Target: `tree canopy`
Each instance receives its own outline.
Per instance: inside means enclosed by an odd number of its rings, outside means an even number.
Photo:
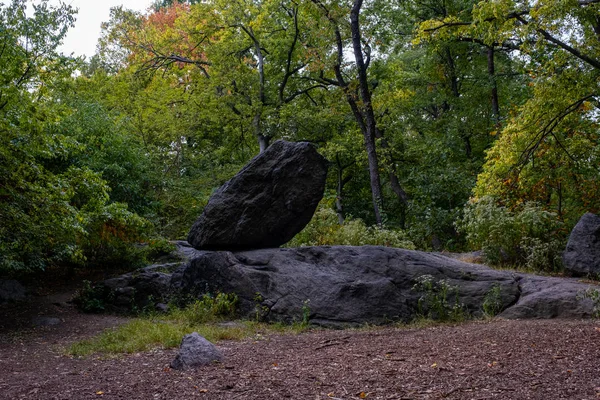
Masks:
[[[599,181],[600,0],[497,1],[263,0],[156,1],[145,15],[116,6],[103,24],[97,54],[88,60],[65,57],[56,50],[76,17],[76,10],[67,5],[51,6],[48,1],[13,0],[0,6],[0,271],[38,270],[52,265],[107,266],[140,262],[139,243],[183,238],[214,190],[275,139],[312,142],[330,162],[330,176],[319,216],[337,214],[337,223],[369,232],[396,232],[422,249],[457,250],[482,246],[503,254],[515,254],[515,262],[529,262],[521,249],[556,247],[584,212],[600,210]],[[539,223],[539,228],[521,230],[524,236],[494,247],[485,238],[516,226]],[[317,222],[307,229],[339,231]],[[487,214],[511,223],[493,225]],[[497,246],[520,248],[511,253]]]

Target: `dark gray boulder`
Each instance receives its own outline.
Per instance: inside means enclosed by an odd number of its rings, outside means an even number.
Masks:
[[[327,162],[310,143],[294,143],[283,141],[276,141],[264,152],[254,158],[235,176],[216,191],[210,199],[202,214],[194,224],[188,236],[189,244],[198,249],[225,250],[239,250],[277,247],[289,241],[306,226],[311,219],[317,206],[323,195],[327,173]]]
[[[393,321],[409,321],[421,313],[435,312],[433,305],[422,302],[420,310],[419,299],[432,295],[441,300],[442,293],[435,288],[442,282],[450,289],[445,299],[449,308],[457,303],[472,316],[482,315],[485,303],[505,318],[587,318],[592,316],[594,303],[582,296],[591,285],[579,282],[574,278],[553,278],[491,269],[487,266],[467,263],[439,254],[376,246],[325,246],[300,248],[264,249],[238,252],[216,251],[195,251],[192,258],[171,273],[164,272],[158,277],[145,270],[108,281],[114,288],[114,293],[106,301],[116,301],[124,296],[123,292],[131,292],[131,297],[152,285],[145,283],[140,286],[141,278],[161,281],[153,288],[163,288],[164,292],[157,291],[154,296],[166,300],[195,298],[207,293],[236,293],[239,299],[239,310],[242,317],[254,319],[258,317],[268,321],[302,321],[307,318],[311,324],[333,327],[365,324],[383,324]],[[429,292],[415,287],[416,283],[425,277],[434,282],[434,290]]]
[[[500,317],[511,319],[549,319],[558,317],[563,318],[590,318],[593,314],[593,305],[591,300],[582,298],[589,285],[581,283],[574,279],[537,276],[522,274],[517,275],[520,291],[519,300],[511,307],[501,313]]]
[[[0,280],[0,304],[5,303],[11,302],[22,301],[26,299],[26,290],[18,281],[14,280]]]
[[[563,257],[564,268],[575,276],[585,276],[587,275],[600,276],[600,217],[591,213],[586,213],[581,218],[572,231],[569,238]]]
[[[356,247],[344,246],[256,250],[244,252],[207,252],[192,260],[189,265],[177,271],[173,277],[182,292],[199,295],[203,292],[232,292],[238,294],[241,313],[247,317],[254,317],[258,311],[265,320],[276,321],[302,320],[308,310],[311,323],[327,326],[352,325],[366,323],[379,324],[398,320],[409,321],[417,315],[419,298],[427,293],[412,289],[418,278],[427,275],[437,282],[443,280],[451,287],[456,287],[458,300],[470,314],[481,315],[483,301],[495,286],[499,288],[499,309],[504,310],[519,300],[518,280],[508,273],[473,264],[469,264],[436,254],[393,248],[370,246]],[[455,300],[452,290],[447,299],[452,304]]]
[[[172,273],[202,253],[192,247],[185,241],[174,241],[176,247],[175,251],[166,259],[172,262],[154,264],[120,276],[103,281],[94,287],[94,296],[100,303],[103,309],[114,312],[127,313],[137,310],[154,308],[158,311],[165,312],[167,303],[179,294],[176,288],[171,286]]]
[[[41,327],[59,325],[62,321],[61,319],[56,317],[41,316],[37,316],[32,318],[32,323],[34,326]]]
[[[223,354],[210,342],[196,332],[185,336],[182,341],[180,348],[179,353],[170,365],[172,369],[181,370],[191,369],[206,365],[215,362],[219,362],[223,360]]]

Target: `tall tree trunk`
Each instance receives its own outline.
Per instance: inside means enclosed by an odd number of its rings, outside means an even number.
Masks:
[[[454,98],[459,99],[460,97],[459,79],[456,70],[456,66],[454,62],[454,59],[449,47],[446,47],[445,52],[448,69],[448,76],[450,80],[451,86],[451,91]],[[471,159],[472,155],[472,146],[470,140],[470,134],[466,133],[459,126],[457,130],[461,139],[463,140],[466,157]]]
[[[378,160],[375,141],[376,129],[376,122],[371,99],[371,93],[368,85],[367,66],[364,60],[362,47],[359,16],[363,1],[361,0],[355,0],[350,15],[352,41],[359,84],[359,91],[362,102],[361,113],[364,119],[364,126],[363,135],[369,163],[370,182],[372,193],[372,197],[376,223],[381,226],[382,222],[381,210],[383,207],[383,199],[382,194]]]
[[[499,126],[500,122],[500,118],[499,101],[497,83],[495,73],[495,51],[493,46],[487,48],[487,55],[488,73],[491,84],[491,91],[492,113],[496,126]]]
[[[253,121],[253,125],[254,133],[258,141],[260,153],[264,152],[270,144],[270,136],[264,134],[262,130],[262,121],[261,112],[257,111],[254,117]]]

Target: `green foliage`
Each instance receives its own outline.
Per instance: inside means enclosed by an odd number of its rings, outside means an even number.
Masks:
[[[84,279],[82,288],[78,290],[74,298],[74,302],[83,312],[90,313],[100,313],[105,311],[104,290],[98,287],[92,285],[90,281]]]
[[[221,320],[224,318],[233,318],[235,314],[238,302],[238,298],[236,294],[232,293],[227,294],[223,293],[218,293],[215,297],[210,294],[204,294],[202,298],[193,302],[182,309],[177,308],[170,313],[170,318],[178,321],[194,325]]]
[[[262,338],[264,333],[278,332],[297,333],[303,331],[307,328],[307,323],[288,325],[267,325],[252,321],[237,321],[233,324],[224,325],[219,323],[224,319],[233,317],[236,309],[238,300],[236,294],[228,294],[220,293],[215,297],[207,295],[183,308],[173,308],[170,313],[158,316],[152,313],[147,314],[124,325],[104,332],[94,338],[76,343],[69,347],[68,353],[75,356],[85,356],[95,353],[115,354],[122,353],[131,353],[145,351],[158,347],[165,348],[173,348],[179,346],[183,337],[187,334],[197,332],[208,340],[214,342],[221,340],[239,340],[249,337]]]
[[[334,210],[324,207],[318,209],[310,223],[291,241],[286,245],[290,247],[332,245],[349,245],[353,246],[374,245],[414,249],[414,246],[402,231],[398,230],[392,230],[376,227],[367,227],[361,219],[346,219],[343,225],[339,225],[338,218]]]
[[[562,268],[561,259],[561,253],[566,242],[563,223],[558,219],[556,214],[544,210],[534,203],[526,203],[512,210],[498,204],[494,198],[488,196],[470,203],[465,209],[463,219],[458,222],[459,231],[466,233],[467,239],[472,248],[483,250],[488,261],[493,264],[514,264],[524,266],[533,270],[553,272],[558,271]]]
[[[501,288],[498,284],[494,284],[490,290],[485,294],[483,303],[482,304],[483,311],[485,316],[492,317],[496,316],[502,311],[502,307]]]
[[[156,237],[183,239],[213,192],[260,150],[256,138],[306,140],[317,144],[332,166],[327,186],[329,206],[337,205],[343,225],[331,209],[321,208],[311,222],[289,245],[380,245],[427,249],[463,250],[466,239],[472,247],[483,248],[492,263],[514,263],[538,270],[558,271],[565,235],[584,211],[600,211],[598,103],[598,3],[550,0],[518,14],[512,1],[365,2],[361,10],[361,34],[369,49],[368,81],[378,138],[376,145],[380,166],[384,228],[373,227],[371,186],[360,128],[347,101],[356,91],[356,68],[349,58],[336,70],[334,22],[339,26],[342,45],[350,43],[347,2],[328,1],[326,13],[314,2],[268,0],[252,2],[243,7],[222,0],[156,1],[146,15],[116,7],[103,27],[98,54],[88,62],[58,55],[56,48],[76,17],[72,7],[41,0],[27,13],[27,0],[11,0],[0,5],[0,81],[0,273],[42,270],[51,264],[96,268],[141,264],[146,250],[152,257],[169,250],[165,243],[144,250],[137,244]],[[338,86],[336,72],[345,78],[348,87]]]
[[[176,245],[164,238],[153,238],[148,241],[148,246],[146,250],[147,258],[150,260],[154,260],[160,257],[169,255],[176,250]]]
[[[66,350],[72,356],[85,356],[95,353],[114,354],[143,352],[156,348],[174,348],[179,346],[183,337],[195,331],[210,341],[227,340],[237,340],[251,335],[254,331],[251,326],[242,325],[238,328],[222,327],[215,325],[191,325],[164,321],[159,321],[148,318],[140,318],[132,321],[120,327],[106,331],[94,338],[75,343]]]
[[[581,300],[584,299],[588,299],[592,301],[593,305],[593,309],[592,313],[594,318],[600,318],[600,290],[592,288],[590,288],[578,294],[577,298]]]
[[[302,311],[302,318],[301,325],[303,326],[307,326],[309,325],[311,312],[310,305],[310,300],[306,299],[303,303],[301,311]]]
[[[442,321],[462,321],[466,319],[468,315],[463,306],[459,300],[458,287],[452,285],[446,280],[440,280],[436,281],[432,275],[422,275],[415,279],[415,283],[411,290],[417,292],[421,293],[418,303],[418,313],[424,318]],[[450,296],[454,296],[454,302],[451,302]]]

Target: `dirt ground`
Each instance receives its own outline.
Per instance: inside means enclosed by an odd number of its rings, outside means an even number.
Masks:
[[[170,370],[169,365],[177,350],[155,350],[150,352],[109,358],[103,357],[74,358],[64,355],[64,347],[71,343],[127,321],[122,317],[81,314],[68,304],[64,295],[43,296],[26,307],[5,307],[0,310],[0,399],[129,399],[408,399],[600,399],[600,322],[564,320],[471,322],[455,326],[441,326],[417,329],[381,328],[366,330],[316,331],[295,335],[261,335],[239,342],[221,342],[217,345],[225,355],[225,362],[186,372]],[[31,327],[32,316],[55,316],[57,325]]]

